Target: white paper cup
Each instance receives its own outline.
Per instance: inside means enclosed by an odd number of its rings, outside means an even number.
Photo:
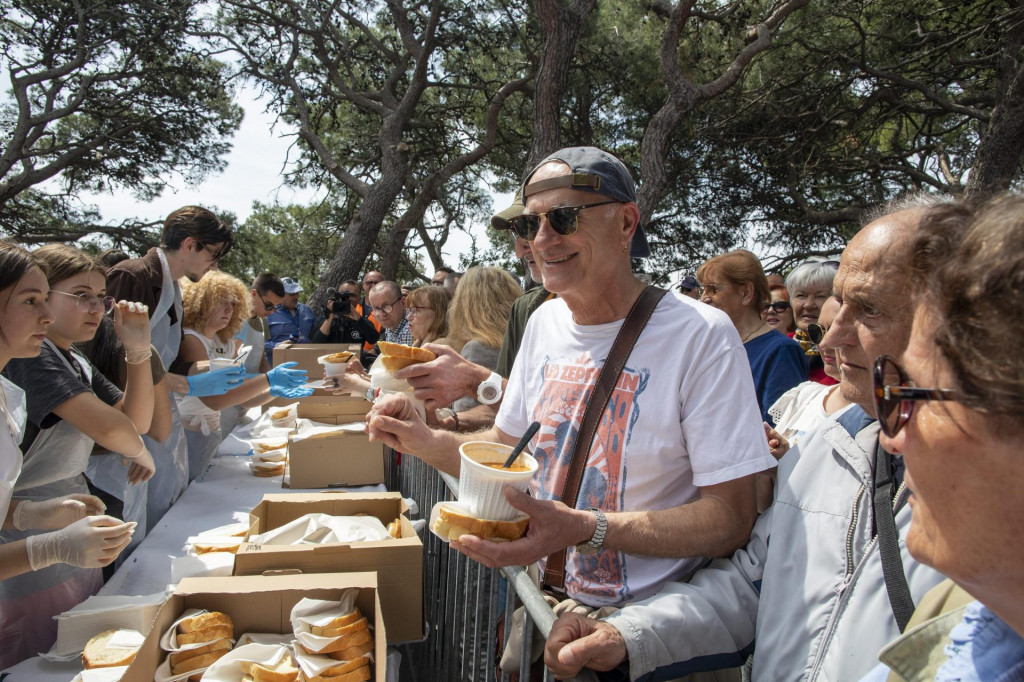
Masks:
[[[329,362],[325,360],[330,354],[318,357],[318,362],[324,367],[325,377],[332,377],[344,375],[347,371],[348,362]]]
[[[229,368],[236,366],[232,359],[220,358],[214,358],[209,360],[210,371],[214,371]]]
[[[512,521],[523,517],[523,512],[510,505],[505,498],[504,489],[510,486],[526,493],[538,466],[537,461],[525,451],[519,455],[513,466],[526,466],[526,471],[516,471],[490,467],[486,464],[503,464],[513,447],[492,442],[472,441],[460,445],[461,462],[458,501],[469,509],[470,515],[489,520]]]

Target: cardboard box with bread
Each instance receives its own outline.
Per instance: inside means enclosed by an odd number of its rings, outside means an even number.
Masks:
[[[191,679],[219,682],[344,682],[385,681],[386,669],[385,631],[376,588],[376,577],[372,572],[299,576],[263,576],[220,578],[188,578],[182,581],[157,615],[154,626],[122,678],[126,682],[172,682]],[[331,653],[311,654],[302,643],[305,634],[330,643]],[[319,634],[312,635],[312,625],[295,625],[300,616],[317,625]],[[176,649],[166,650],[171,638]]]

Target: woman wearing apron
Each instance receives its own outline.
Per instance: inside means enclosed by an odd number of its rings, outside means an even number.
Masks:
[[[152,476],[154,465],[136,430],[148,431],[153,412],[153,388],[149,365],[149,323],[145,309],[132,304],[104,299],[105,285],[102,266],[90,256],[70,247],[50,244],[32,255],[53,281],[48,304],[54,315],[38,357],[11,360],[5,369],[9,379],[26,391],[28,424],[20,447],[24,455],[21,472],[13,489],[13,498],[39,501],[89,492],[82,474],[95,442],[127,458],[130,483],[140,483]],[[33,561],[32,546],[43,544],[28,524],[15,524],[24,530],[4,530],[0,537],[5,542],[27,540],[33,571],[0,582],[0,637],[5,664],[46,650],[55,639],[56,625],[51,619],[94,593],[101,584],[100,569]],[[96,372],[72,344],[92,337],[105,310],[113,310],[116,331],[124,344],[129,367],[125,394]],[[130,532],[134,525],[101,516],[125,532]]]
[[[251,314],[248,290],[240,280],[220,271],[213,271],[183,290],[183,322],[185,333],[178,359],[187,363],[234,359],[236,350],[235,335]],[[240,386],[222,395],[205,397],[186,396],[178,398],[178,405],[188,444],[189,466],[189,481],[193,480],[210,464],[222,439],[220,410],[236,406],[250,407],[263,404],[271,399],[271,388],[276,377],[280,381],[287,372],[289,384],[305,382],[305,372],[290,371],[282,366],[265,375],[259,375],[246,381]]]

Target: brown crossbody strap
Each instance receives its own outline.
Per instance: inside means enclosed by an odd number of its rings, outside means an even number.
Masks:
[[[605,363],[599,373],[584,412],[573,448],[568,471],[560,498],[563,503],[575,509],[590,449],[603,413],[634,346],[660,300],[668,291],[649,285],[640,294],[627,315],[610,349]],[[560,590],[564,589],[566,547],[548,556],[543,584]]]

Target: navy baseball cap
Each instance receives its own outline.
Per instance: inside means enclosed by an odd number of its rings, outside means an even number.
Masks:
[[[636,203],[636,187],[630,172],[616,156],[595,147],[568,147],[552,153],[540,162],[528,175],[521,189],[521,206],[531,194],[550,189],[564,187],[591,192],[625,203]],[[530,183],[530,179],[539,167],[553,161],[559,161],[569,166],[570,174]],[[638,223],[631,242],[630,253],[631,258],[645,258],[650,256],[650,249],[642,225]],[[516,208],[514,204],[491,220],[493,227],[497,218]]]
[[[679,286],[686,289],[691,290],[698,289],[700,285],[698,281],[695,277],[691,275],[687,275],[681,279]]]

